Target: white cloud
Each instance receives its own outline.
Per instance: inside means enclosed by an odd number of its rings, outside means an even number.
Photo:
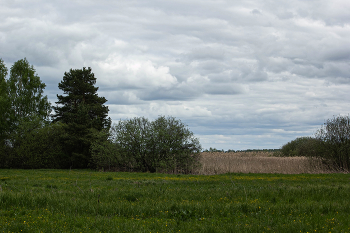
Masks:
[[[120,89],[120,88],[139,89],[153,88],[156,87],[167,88],[177,84],[177,80],[174,76],[169,73],[169,67],[163,66],[156,66],[149,60],[145,61],[127,58],[116,55],[110,55],[105,61],[95,62],[103,72],[108,75],[108,78],[103,79],[101,83],[112,88],[114,87]]]

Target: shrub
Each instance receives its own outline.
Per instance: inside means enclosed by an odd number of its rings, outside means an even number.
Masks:
[[[10,152],[11,154],[11,149],[9,145],[7,145],[5,140],[1,140],[3,141],[0,141],[0,168],[10,168],[11,166],[11,157]]]
[[[321,142],[320,144],[323,152],[314,156],[322,159],[322,161],[331,167],[346,171],[350,171],[350,120],[349,116],[338,116],[327,120],[321,128],[317,132],[315,136]]]
[[[281,150],[277,153],[280,153],[282,157],[283,156],[293,157],[296,156],[307,156],[307,153],[309,153],[311,148],[307,148],[310,146],[312,147],[314,146],[313,144],[315,139],[310,137],[300,137],[293,140],[282,146]]]
[[[112,153],[112,157],[117,158],[113,161],[122,169],[131,171],[154,172],[174,172],[189,173],[198,167],[200,163],[199,159],[201,148],[199,141],[193,134],[181,121],[171,117],[160,116],[159,118],[152,122],[143,117],[135,118],[119,122],[112,127],[112,138],[115,145],[116,153]],[[104,156],[106,161],[109,157]],[[102,158],[102,153],[100,157]]]
[[[64,152],[62,146],[60,139],[63,133],[64,133],[62,124],[58,123],[40,127],[36,126],[33,122],[25,122],[20,124],[17,132],[12,135],[10,145],[7,146],[7,162],[6,166],[14,168],[37,169],[38,168],[60,168],[64,167],[67,160]]]
[[[349,171],[350,169],[350,116],[338,116],[327,120],[321,128],[315,133],[315,138],[307,137],[298,138],[282,146],[280,152],[282,156],[305,156],[319,159],[330,169],[334,170]]]
[[[90,147],[91,157],[91,161],[93,165],[94,166],[98,169],[104,169],[111,170],[111,168],[119,168],[122,162],[117,150],[116,144],[112,142],[110,136],[110,132],[106,130],[102,130],[96,134],[96,138],[95,139],[92,143]]]

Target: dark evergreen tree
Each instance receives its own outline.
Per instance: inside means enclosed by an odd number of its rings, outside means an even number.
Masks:
[[[65,72],[63,79],[58,86],[64,93],[64,95],[57,95],[58,101],[56,102],[57,106],[54,107],[55,113],[53,116],[53,122],[61,122],[66,124],[66,132],[64,140],[64,147],[69,157],[70,167],[81,168],[87,167],[91,158],[90,149],[91,143],[94,139],[96,133],[104,129],[110,129],[111,120],[108,117],[108,107],[103,104],[107,101],[104,97],[99,97],[97,94],[98,87],[95,87],[96,79],[90,67],[86,69],[85,67],[82,69],[72,69],[68,72]]]

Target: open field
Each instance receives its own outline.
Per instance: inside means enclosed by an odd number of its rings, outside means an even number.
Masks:
[[[198,172],[198,174],[206,175],[230,173],[273,173],[290,174],[313,173],[329,173],[330,171],[325,168],[321,163],[321,162],[315,159],[312,160],[305,157],[274,157],[272,152],[267,152],[259,151],[257,152],[232,152],[228,153],[220,152],[205,152],[201,153],[202,156],[201,161],[203,166]]]
[[[0,170],[0,232],[350,232],[350,174],[247,174],[239,173],[207,176],[201,175],[175,175],[140,173],[118,173],[81,170]]]

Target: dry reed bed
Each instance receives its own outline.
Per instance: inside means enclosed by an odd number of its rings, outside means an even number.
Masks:
[[[304,157],[274,157],[272,152],[232,152],[228,153],[220,152],[203,152],[201,160],[202,164],[202,168],[197,172],[200,174],[207,175],[229,173],[273,173],[290,174],[311,173],[330,173],[321,163],[321,162],[315,159],[311,159]]]

